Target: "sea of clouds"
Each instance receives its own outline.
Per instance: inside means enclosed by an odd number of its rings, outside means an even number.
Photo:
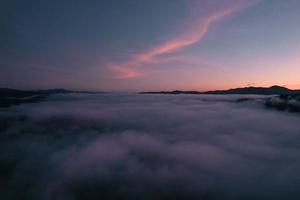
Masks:
[[[112,200],[143,200],[178,199],[231,200],[300,199],[300,114],[284,112],[265,108],[263,104],[265,97],[260,96],[218,95],[183,95],[111,94],[74,94],[52,95],[42,102],[0,109],[0,200],[18,199],[27,200]]]

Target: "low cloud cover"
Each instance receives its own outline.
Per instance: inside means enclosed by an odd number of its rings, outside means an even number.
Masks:
[[[227,96],[215,95],[159,95],[113,94],[68,94],[51,96],[41,103],[25,104],[0,110],[0,198],[4,200],[13,199],[65,200],[100,199],[206,199],[218,200],[229,199],[299,199],[300,174],[300,131],[299,114],[295,113],[281,112],[263,107],[262,96],[247,96],[250,101],[237,101],[244,96],[235,95]]]

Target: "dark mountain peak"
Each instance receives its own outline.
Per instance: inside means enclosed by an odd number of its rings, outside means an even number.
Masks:
[[[274,85],[275,86],[267,87],[256,87],[250,86],[252,87],[234,88],[226,90],[219,90],[202,92],[194,91],[182,91],[178,90],[172,91],[150,92],[142,92],[142,94],[247,94],[266,95],[281,95],[296,94],[300,93],[300,90],[291,90],[285,87]]]
[[[32,90],[21,90],[6,88],[0,88],[0,108],[3,107],[8,107],[14,105],[18,105],[24,103],[31,103],[38,102],[46,98],[47,96],[57,94],[80,93],[93,94],[100,93],[98,92],[94,92],[78,91],[74,91],[63,89],[52,89]]]
[[[287,89],[287,88],[282,86],[276,85],[274,85],[269,88],[280,88]]]
[[[282,86],[274,85],[275,86],[267,87],[251,87],[237,88],[226,90],[221,90],[204,92],[204,93],[209,94],[249,94],[268,95],[274,95],[298,93],[300,91],[295,90],[291,90]]]
[[[270,89],[283,90],[287,91],[291,90],[287,88],[282,86],[274,85],[275,86],[271,86]]]

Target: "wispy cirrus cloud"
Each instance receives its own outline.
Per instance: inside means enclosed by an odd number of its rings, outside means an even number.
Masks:
[[[246,8],[260,1],[256,1],[251,4],[248,3],[244,5],[239,4],[235,4],[230,6],[210,13],[197,19],[191,19],[190,28],[179,35],[173,37],[169,39],[164,42],[160,43],[149,49],[131,55],[129,59],[125,61],[121,62],[110,62],[106,64],[109,69],[114,73],[116,77],[121,78],[131,78],[136,77],[143,74],[135,68],[139,67],[144,64],[155,62],[159,62],[160,56],[164,56],[169,54],[200,42],[207,33],[211,25],[236,12]]]

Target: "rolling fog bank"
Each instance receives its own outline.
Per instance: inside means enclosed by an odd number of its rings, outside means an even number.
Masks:
[[[251,199],[300,199],[299,189],[300,181],[300,117],[298,113],[281,112],[265,107],[265,96],[234,95],[228,96],[214,95],[106,94],[79,94],[60,94],[49,96],[39,103],[30,103],[0,109],[0,198],[4,200],[12,199],[65,200],[98,199],[214,199],[218,200]]]

